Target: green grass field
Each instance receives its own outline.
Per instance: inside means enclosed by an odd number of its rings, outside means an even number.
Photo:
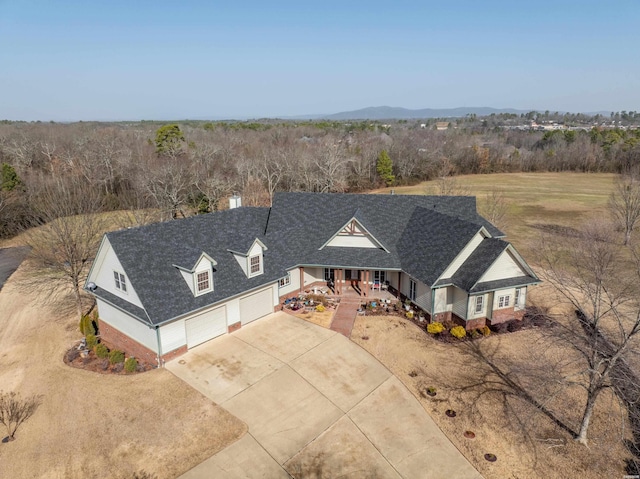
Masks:
[[[615,175],[611,174],[565,173],[520,173],[456,176],[459,185],[468,189],[471,194],[477,196],[480,210],[487,195],[494,190],[502,191],[508,205],[507,225],[504,229],[510,241],[523,253],[535,247],[535,243],[541,232],[541,227],[552,225],[575,227],[589,218],[608,215],[607,208],[608,198],[613,189]],[[425,182],[418,185],[393,188],[397,194],[437,194],[436,182]],[[374,193],[389,194],[391,187],[374,191]]]

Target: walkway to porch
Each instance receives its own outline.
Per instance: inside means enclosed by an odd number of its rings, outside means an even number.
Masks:
[[[358,309],[360,308],[361,303],[360,296],[343,296],[338,306],[333,318],[330,329],[339,333],[349,338],[356,318]]]
[[[353,328],[355,320],[358,314],[358,310],[365,302],[380,299],[385,299],[396,300],[395,296],[387,290],[377,291],[379,290],[371,291],[369,297],[361,296],[360,291],[350,286],[345,285],[342,295],[332,297],[341,298],[331,324],[330,329],[344,335],[349,338]]]

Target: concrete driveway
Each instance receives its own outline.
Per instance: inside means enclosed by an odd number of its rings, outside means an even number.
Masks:
[[[404,385],[370,354],[341,335],[283,313],[276,313],[248,325],[236,332],[215,339],[168,363],[167,368],[190,385],[247,423],[250,432],[241,439],[182,476],[183,479],[201,479],[213,477],[238,478],[283,478],[294,477],[459,478],[482,478],[479,474],[450,442]]]

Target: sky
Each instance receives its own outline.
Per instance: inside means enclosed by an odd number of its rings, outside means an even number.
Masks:
[[[640,110],[640,0],[499,0],[288,1],[102,0],[0,0],[0,119],[42,121],[254,118],[336,113],[372,106],[421,108],[485,107],[580,112]]]

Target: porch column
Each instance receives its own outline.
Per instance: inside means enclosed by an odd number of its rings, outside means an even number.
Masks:
[[[399,271],[398,274],[398,283],[397,287],[398,299],[399,299],[401,293],[402,295],[402,271]]]
[[[304,291],[304,267],[300,267],[299,269],[300,273],[300,293],[303,293]]]
[[[369,270],[365,270],[364,279],[365,277],[364,284],[364,289],[363,287],[364,296],[367,297],[369,296]]]
[[[341,295],[343,294],[343,287],[342,283],[343,275],[343,271],[342,269],[338,269],[334,271],[337,276],[336,284],[338,289],[338,294]]]

